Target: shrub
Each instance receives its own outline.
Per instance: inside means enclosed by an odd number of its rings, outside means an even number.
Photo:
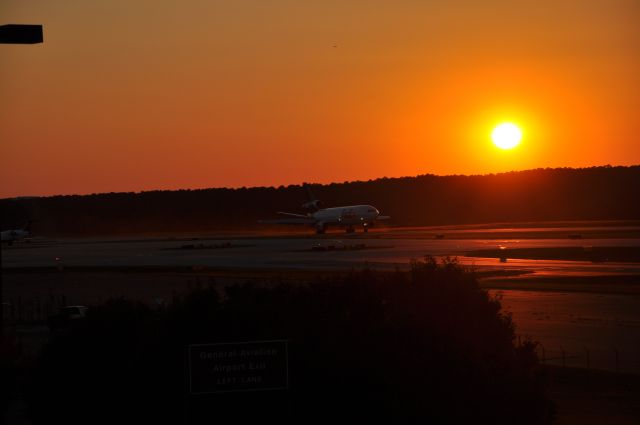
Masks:
[[[240,284],[229,286],[221,293],[215,286],[195,290],[160,311],[120,299],[91,310],[84,325],[54,339],[43,352],[30,400],[34,419],[39,423],[59,422],[73,414],[88,418],[94,423],[134,422],[173,423],[206,423],[225,419],[242,420],[260,419],[294,423],[389,421],[396,423],[443,423],[541,424],[550,422],[550,406],[537,373],[537,361],[534,342],[516,345],[511,317],[500,312],[500,302],[478,287],[475,276],[450,259],[439,264],[429,258],[413,263],[410,272],[381,273],[368,270],[350,272],[344,276],[321,277],[308,284]],[[261,340],[289,339],[290,390],[186,397],[185,348],[188,344]]]

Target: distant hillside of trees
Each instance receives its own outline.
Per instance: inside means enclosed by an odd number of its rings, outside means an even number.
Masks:
[[[434,225],[529,221],[578,220],[611,220],[640,219],[640,166],[622,167],[605,166],[579,169],[540,169],[496,174],[467,176],[461,175],[446,176],[424,175],[413,177],[391,178],[311,186],[314,193],[327,206],[358,204],[373,204],[384,214],[392,216],[391,225]],[[44,235],[124,234],[170,232],[199,232],[259,228],[258,219],[276,218],[276,211],[302,212],[301,205],[306,199],[305,191],[299,184],[284,187],[218,188],[197,190],[153,191],[137,193],[113,193],[0,200],[0,208],[3,229],[20,225],[32,218],[34,232]]]

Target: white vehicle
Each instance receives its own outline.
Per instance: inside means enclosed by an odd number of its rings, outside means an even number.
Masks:
[[[312,211],[305,214],[300,214],[284,212],[278,212],[278,214],[284,215],[288,218],[272,220],[261,220],[262,223],[279,224],[295,224],[313,226],[318,234],[324,234],[329,226],[338,226],[345,227],[347,233],[354,233],[357,226],[362,226],[364,232],[375,225],[377,221],[390,219],[390,216],[382,216],[376,208],[370,205],[357,205],[327,208],[321,208],[321,202],[313,196],[308,186],[304,185],[310,200],[301,206],[305,209]]]
[[[79,323],[86,318],[88,307],[80,305],[73,305],[71,306],[63,306],[58,308],[58,314],[49,317],[49,326],[51,331],[57,331],[67,329]]]
[[[13,229],[2,231],[0,234],[2,243],[7,243],[11,245],[15,242],[21,241],[29,238],[31,233],[30,230],[31,225],[31,221],[28,221],[25,226],[21,229]]]

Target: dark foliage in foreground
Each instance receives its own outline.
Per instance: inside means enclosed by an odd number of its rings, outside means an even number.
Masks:
[[[323,279],[307,285],[236,285],[227,287],[222,297],[215,288],[197,289],[160,311],[117,298],[91,310],[85,324],[55,338],[43,351],[28,400],[35,423],[66,423],[71,418],[81,418],[91,423],[209,423],[231,420],[241,424],[253,418],[288,423],[366,422],[384,420],[394,423],[549,424],[551,410],[537,373],[537,360],[532,343],[514,345],[514,330],[509,316],[502,315],[499,302],[478,287],[475,277],[451,260],[439,265],[432,260],[414,263],[410,273],[384,274],[364,271]],[[282,339],[290,340],[290,390],[223,394],[185,398],[185,348],[187,344]]]
[[[596,167],[581,169],[540,169],[497,174],[469,176],[458,175],[448,176],[423,175],[414,177],[384,178],[362,182],[335,183],[327,185],[313,185],[314,194],[327,206],[374,204],[384,215],[391,215],[393,225],[427,225],[570,220],[640,220],[640,166],[627,167]],[[33,219],[33,234],[48,236],[65,234],[82,235],[163,232],[199,232],[259,227],[258,220],[274,217],[276,211],[298,211],[307,194],[299,185],[231,189],[223,188],[197,190],[155,191],[136,193],[110,193],[89,195],[0,200],[0,212],[3,228],[15,228],[23,225],[27,219]]]

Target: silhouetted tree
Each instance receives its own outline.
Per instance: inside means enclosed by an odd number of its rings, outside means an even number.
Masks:
[[[250,283],[227,286],[223,292],[215,286],[194,290],[157,311],[119,298],[90,310],[86,323],[54,338],[43,352],[29,398],[34,420],[37,424],[55,423],[81,417],[93,423],[176,423],[184,420],[186,407],[189,424],[259,419],[289,423],[366,422],[385,420],[394,423],[550,424],[552,408],[545,396],[533,343],[515,344],[512,320],[500,311],[500,303],[478,287],[476,278],[451,259],[439,265],[432,259],[412,263],[411,272],[382,273],[365,270],[338,276],[319,278],[311,283],[288,284]],[[289,391],[248,392],[185,398],[185,347],[190,344],[263,340],[284,339],[290,340]]]

